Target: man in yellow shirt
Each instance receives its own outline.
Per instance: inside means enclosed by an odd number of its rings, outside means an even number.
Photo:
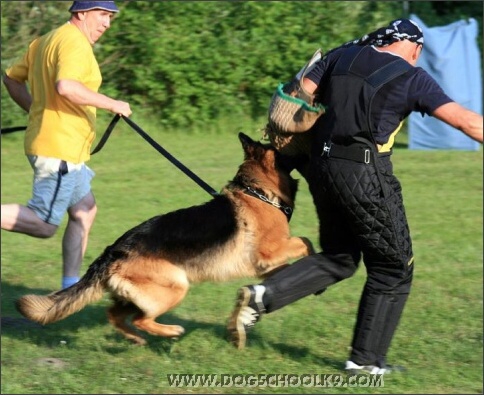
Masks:
[[[62,288],[66,288],[78,281],[81,264],[87,245],[89,232],[95,219],[97,208],[90,184],[95,173],[84,163],[90,159],[91,145],[95,138],[96,109],[103,109],[128,117],[132,113],[129,104],[98,93],[102,80],[101,73],[93,51],[93,46],[110,26],[112,17],[119,11],[114,1],[74,1],[69,10],[72,16],[66,24],[34,40],[23,57],[6,70],[3,81],[12,99],[30,115],[24,143],[25,152],[34,172],[32,196],[26,206],[18,204],[1,204],[1,229],[21,233],[40,238],[48,238],[54,235],[67,211],[68,219],[62,243],[63,271]]]

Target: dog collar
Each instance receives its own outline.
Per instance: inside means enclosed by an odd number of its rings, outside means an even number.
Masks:
[[[286,204],[280,199],[282,203],[276,202],[277,201],[272,201],[266,196],[262,193],[261,193],[250,187],[246,186],[244,192],[249,195],[258,198],[263,201],[270,204],[275,207],[282,211],[286,216],[289,222],[292,216],[293,210],[293,208]]]

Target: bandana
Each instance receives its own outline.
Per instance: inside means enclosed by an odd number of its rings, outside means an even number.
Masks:
[[[423,46],[424,42],[423,32],[416,22],[408,19],[398,19],[393,21],[386,27],[382,27],[371,33],[365,35],[358,39],[346,42],[346,43],[325,53],[324,57],[338,49],[355,45],[362,46],[366,46],[373,45],[379,47],[384,47],[398,41],[408,40],[415,43],[420,44]]]
[[[400,19],[392,21],[387,27],[382,27],[371,33],[367,34],[360,38],[343,44],[343,46],[358,45],[363,46],[370,45],[374,45],[378,47],[384,47],[398,41],[408,40],[415,43],[423,45],[424,41],[423,32],[416,22],[408,19]]]

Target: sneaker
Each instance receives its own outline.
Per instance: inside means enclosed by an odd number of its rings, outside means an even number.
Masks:
[[[231,343],[239,349],[243,349],[245,347],[246,339],[246,333],[260,320],[261,316],[266,310],[264,304],[263,306],[262,298],[265,291],[265,287],[261,285],[251,285],[242,287],[238,290],[235,308],[232,313],[228,323],[227,329],[229,333]]]
[[[375,365],[359,365],[351,361],[346,361],[345,372],[352,375],[359,374],[370,374],[379,375],[388,374],[394,372],[401,372],[405,371],[405,368],[401,366],[386,365],[385,367],[379,367]]]

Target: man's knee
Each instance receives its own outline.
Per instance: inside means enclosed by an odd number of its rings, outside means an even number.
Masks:
[[[359,252],[356,251],[352,253],[345,253],[337,254],[325,253],[324,255],[328,258],[335,263],[334,268],[335,275],[338,276],[339,280],[343,280],[348,278],[354,275],[358,267],[361,256]]]
[[[39,226],[37,232],[36,237],[45,239],[50,238],[55,235],[56,232],[58,228],[58,226],[46,222],[42,222]]]
[[[70,221],[78,222],[84,224],[84,226],[89,227],[93,224],[97,213],[97,206],[93,195],[90,193],[75,205],[68,209],[68,213]]]
[[[372,289],[376,291],[388,294],[409,294],[413,279],[413,271],[414,265],[412,264],[402,268],[389,268],[377,270],[370,269],[368,272],[368,276],[367,285]]]
[[[86,210],[86,220],[91,226],[94,221],[97,213],[97,205],[95,204],[91,206]]]

